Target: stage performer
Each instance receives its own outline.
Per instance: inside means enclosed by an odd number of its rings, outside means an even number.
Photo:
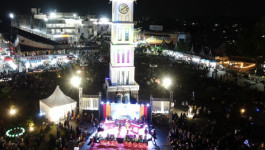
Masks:
[[[130,124],[127,122],[126,121],[126,126],[127,134],[129,134]]]
[[[148,130],[146,126],[144,131],[145,135],[149,134],[148,133]]]
[[[121,127],[122,127],[120,123],[118,125],[119,136],[120,135]]]

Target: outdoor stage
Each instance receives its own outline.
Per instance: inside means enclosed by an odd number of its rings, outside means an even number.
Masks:
[[[134,148],[141,149],[148,149],[148,142],[151,138],[149,131],[147,120],[148,120],[148,111],[150,114],[150,109],[149,104],[143,105],[145,104],[138,104],[108,103],[110,102],[105,103],[101,102],[100,110],[102,110],[102,116],[105,120],[101,122],[97,131],[93,136],[91,145],[90,150],[109,149],[130,149]]]
[[[148,140],[151,139],[151,135],[149,133],[148,124],[138,123],[136,121],[122,120],[117,120],[115,121],[108,121],[102,122],[100,127],[97,133],[94,137],[94,139],[90,148],[90,150],[94,150],[117,149],[130,149],[134,148],[141,149],[148,149]],[[127,129],[126,127],[128,123],[130,126],[127,134]],[[121,124],[120,131],[119,130],[119,124]],[[103,129],[105,130],[103,131],[99,131]],[[101,137],[99,138],[95,138],[96,137]]]

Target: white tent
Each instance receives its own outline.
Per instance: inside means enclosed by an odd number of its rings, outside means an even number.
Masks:
[[[48,119],[52,121],[58,121],[61,119],[65,119],[67,116],[67,112],[70,111],[70,112],[76,108],[77,102],[64,94],[60,89],[58,85],[52,95],[45,99],[43,99],[39,101],[40,105],[40,114],[45,114]]]

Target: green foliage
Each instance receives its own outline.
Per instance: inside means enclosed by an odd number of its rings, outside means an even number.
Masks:
[[[265,32],[265,16],[259,20],[254,28],[247,30],[249,31],[244,31],[239,34],[239,39],[236,45],[235,46],[236,50],[240,55],[254,57],[260,56],[264,56],[265,54],[265,36],[264,38]]]
[[[141,53],[148,52],[146,51],[151,49],[150,45],[144,44],[145,43],[140,43],[136,46],[138,47],[135,47],[135,51],[139,53]]]
[[[102,45],[99,50],[101,54],[103,54],[108,53],[109,49],[109,44],[107,43],[102,43]]]
[[[1,92],[5,94],[10,93],[11,92],[11,88],[9,86],[5,86],[5,87],[1,89]]]
[[[191,47],[190,47],[189,43],[183,41],[179,41],[177,46],[176,49],[177,51],[184,52],[188,52],[189,51]]]

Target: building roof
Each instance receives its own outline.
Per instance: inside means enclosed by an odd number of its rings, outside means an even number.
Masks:
[[[33,40],[33,41],[45,44],[54,45],[58,45],[60,44],[47,38],[42,37],[38,35],[30,33],[30,32],[25,31],[18,28],[17,27],[18,33],[18,35],[20,35],[26,38]]]
[[[24,45],[20,45],[20,50],[23,52],[35,51],[42,50],[49,50],[51,49],[46,49],[42,48],[34,47]]]
[[[52,95],[45,99],[40,100],[49,107],[51,108],[64,105],[67,104],[73,103],[76,102],[76,101],[67,96],[60,90],[59,86],[58,85]]]

